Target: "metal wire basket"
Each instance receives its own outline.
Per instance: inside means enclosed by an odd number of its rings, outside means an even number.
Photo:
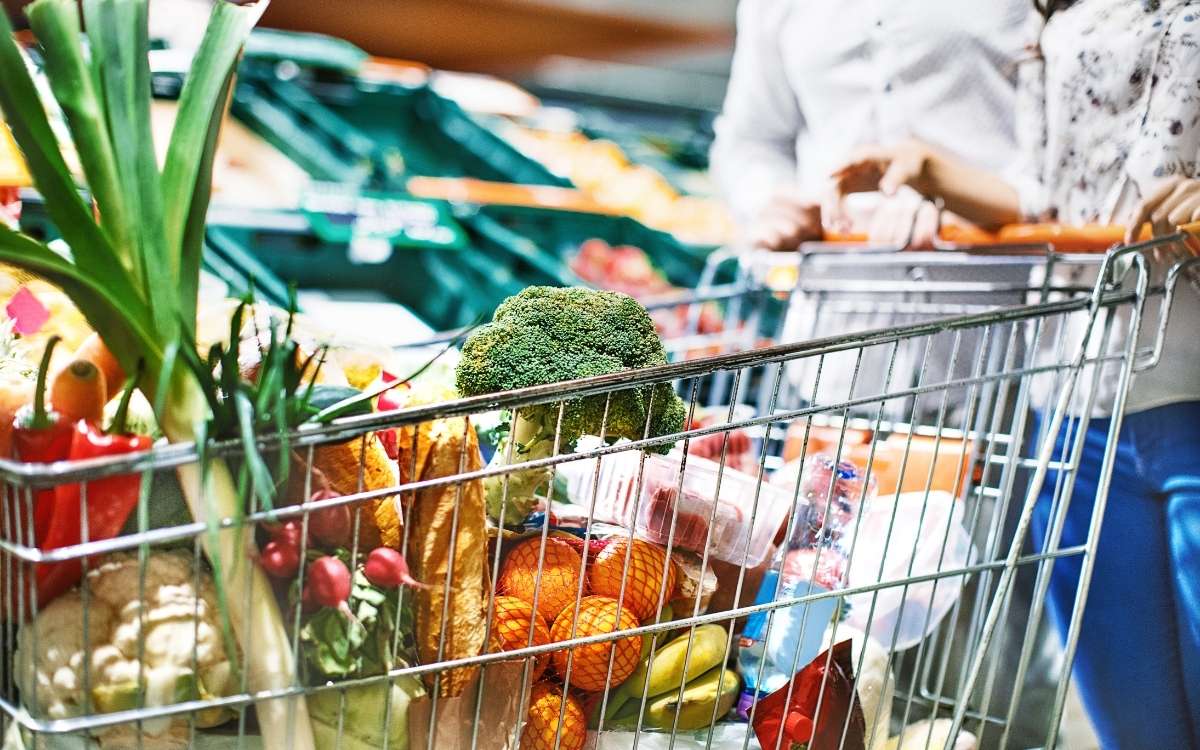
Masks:
[[[244,518],[172,522],[163,499],[175,473],[216,454],[237,461],[238,445],[163,446],[147,454],[75,465],[0,463],[5,488],[0,533],[4,628],[0,702],[9,741],[35,747],[258,747],[252,707],[271,701],[327,703],[319,747],[465,748],[758,747],[769,684],[788,702],[809,663],[820,672],[810,733],[836,721],[834,746],[880,748],[893,734],[921,732],[927,747],[948,746],[969,734],[983,747],[1055,745],[1104,505],[1104,482],[1087,544],[1060,547],[1061,519],[1078,457],[1075,440],[1056,451],[1053,435],[1082,433],[1103,393],[1114,416],[1104,475],[1111,469],[1124,401],[1133,376],[1158,362],[1172,299],[1195,262],[1177,237],[1086,258],[1008,249],[988,255],[1000,278],[938,281],[931,272],[980,262],[973,254],[805,253],[790,284],[746,260],[736,282],[648,306],[690,322],[667,342],[677,361],[661,367],[359,416],[287,436],[300,501],[264,510],[249,492]],[[255,647],[252,625],[240,630],[215,677],[211,668],[220,630],[201,542],[205,534],[245,534],[247,571],[268,534],[290,519],[300,523],[304,548],[320,513],[348,508],[353,522],[344,554],[353,571],[376,544],[400,549],[423,586],[387,589],[394,632],[386,663],[350,669],[339,679],[303,671],[290,688],[252,692],[235,656]],[[520,466],[563,478],[555,501],[508,530],[483,520],[483,482],[492,479],[504,504],[515,468],[483,463],[476,436],[496,415],[550,405],[560,416],[575,399],[598,396],[608,407],[623,391],[669,382],[688,406],[683,432],[622,442],[582,441]],[[136,527],[114,538],[43,551],[26,542],[37,493],[75,485],[81,496],[81,527],[88,529],[88,494],[102,492],[105,478],[143,476]],[[1083,575],[1050,700],[1027,691],[1051,569],[1065,556],[1083,559]],[[35,600],[37,569],[75,561],[84,573],[71,607]],[[278,600],[296,653],[304,653],[314,613],[297,594],[300,583],[251,593]],[[852,709],[837,713],[834,655],[841,631],[852,639]],[[313,500],[311,492],[330,480],[315,468],[329,449],[348,450],[358,463],[340,468],[353,485]],[[836,470],[822,490],[803,469],[817,456],[852,464],[858,495],[839,494]],[[397,441],[393,480],[380,485],[366,456],[384,433]],[[1042,487],[1054,488],[1047,529],[1029,534]],[[152,560],[169,548],[184,572],[164,586]],[[792,550],[805,538],[803,560],[769,578],[776,549]],[[176,617],[186,626],[162,632],[153,606],[193,606]],[[676,659],[673,684],[650,686],[656,659]],[[1040,743],[1023,740],[1017,718],[1035,713]],[[173,650],[168,690],[155,683],[157,660]],[[701,331],[695,324],[704,308],[720,310],[720,329]],[[879,272],[861,285],[845,282],[845,265]],[[123,586],[102,583],[101,570],[127,565]],[[1087,268],[1095,283],[1062,278],[1058,268]],[[113,697],[114,662],[133,688]],[[771,634],[787,631],[795,648],[781,650]],[[855,315],[886,323],[864,331]],[[386,530],[378,519],[390,510],[398,520]],[[280,451],[279,438],[267,436],[260,447]],[[804,657],[815,642],[823,660]],[[54,608],[54,625],[36,626]]]

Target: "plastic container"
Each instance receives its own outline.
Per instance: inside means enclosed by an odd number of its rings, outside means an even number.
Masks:
[[[754,477],[726,467],[718,480],[719,463],[691,455],[684,466],[678,457],[651,456],[646,459],[635,525],[636,534],[650,541],[665,545],[670,537],[674,547],[702,553],[707,549],[710,557],[729,563],[751,567],[761,565],[768,557],[774,536],[787,517],[791,504],[790,495]],[[757,512],[751,517],[757,492],[758,498]]]
[[[851,462],[836,462],[828,456],[818,453],[805,461],[800,479],[799,500],[788,539],[779,549],[759,588],[755,604],[797,598],[836,591],[845,588],[849,563],[846,543],[863,501],[874,496],[874,484]],[[738,664],[745,685],[740,703],[744,710],[754,699],[781,687],[820,653],[822,635],[836,612],[840,596],[827,596],[805,603],[781,607],[771,612],[759,612],[750,616],[739,640]]]
[[[775,535],[786,519],[793,499],[790,493],[753,477],[726,466],[717,492],[718,463],[695,456],[688,456],[680,494],[681,454],[646,456],[639,492],[638,474],[642,455],[633,451],[602,457],[597,478],[595,459],[560,464],[557,471],[566,478],[570,501],[585,508],[592,506],[592,521],[632,528],[639,537],[664,546],[670,540],[673,548],[704,554],[706,547],[711,558],[734,564],[755,567],[766,561]],[[757,513],[750,524],[756,490],[759,494]]]

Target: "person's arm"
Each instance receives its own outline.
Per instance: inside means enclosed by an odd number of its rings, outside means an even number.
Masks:
[[[983,228],[991,229],[1020,220],[1021,207],[1017,191],[1008,181],[993,173],[973,166],[928,144],[917,141],[908,141],[892,146],[880,146],[863,149],[857,158],[833,173],[836,189],[842,194],[877,191],[893,196],[902,186],[908,186],[930,199],[940,199],[945,209]]]
[[[796,139],[805,125],[799,103],[787,75],[781,49],[780,31],[791,4],[777,0],[742,0],[737,11],[737,35],[731,73],[722,112],[715,125],[716,136],[711,153],[711,169],[719,188],[743,230],[760,244],[784,246],[792,239],[808,239],[805,227],[813,223],[812,211],[807,211],[799,199],[788,199],[796,184]],[[819,211],[814,229],[820,235]]]
[[[1197,121],[1200,109],[1192,92],[1200,74],[1200,58],[1190,43],[1163,44],[1152,70],[1148,110],[1130,150],[1131,175],[1142,200],[1125,216],[1117,217],[1126,221],[1128,243],[1139,237],[1145,222],[1150,222],[1154,236],[1174,233],[1178,227],[1200,221],[1200,127]],[[1190,36],[1191,17],[1181,10],[1169,28],[1168,35]]]

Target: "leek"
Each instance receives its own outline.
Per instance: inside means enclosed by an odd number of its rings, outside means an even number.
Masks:
[[[218,0],[183,89],[164,168],[159,171],[150,134],[150,74],[148,62],[147,0],[83,0],[82,7],[89,31],[85,49],[76,0],[37,0],[25,9],[41,48],[51,92],[66,120],[97,214],[80,196],[4,13],[0,12],[0,105],[49,213],[72,252],[68,260],[36,240],[0,225],[0,260],[40,276],[64,289],[128,372],[142,372],[138,387],[155,407],[157,421],[170,442],[203,442],[212,416],[208,395],[192,369],[175,365],[178,351],[193,349],[204,222],[210,195],[213,154],[242,46],[267,4],[240,5]],[[211,459],[178,470],[192,516],[213,530],[201,539],[217,575],[231,629],[240,644],[250,691],[284,690],[298,685],[289,636],[262,569],[245,554],[253,530],[239,525],[217,532],[220,519],[241,517],[244,504],[227,464]],[[315,747],[303,697],[258,700],[256,707],[265,747],[307,749]]]

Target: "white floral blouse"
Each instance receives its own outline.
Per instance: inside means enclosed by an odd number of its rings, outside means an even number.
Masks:
[[[1040,55],[1021,64],[1018,104],[1018,136],[1027,159],[1020,186],[1023,210],[1030,216],[1071,223],[1121,223],[1142,197],[1151,193],[1159,180],[1174,175],[1197,176],[1200,153],[1200,0],[1080,0],[1051,17],[1039,34]]]
[[[1013,176],[1026,217],[1068,223],[1125,224],[1142,198],[1154,192],[1159,181],[1174,175],[1200,177],[1200,0],[1078,0],[1044,24],[1037,18],[1036,53],[1021,63],[1019,68],[1017,135],[1022,157]],[[1164,352],[1157,366],[1135,375],[1129,394],[1127,411],[1134,412],[1178,402],[1200,400],[1200,335],[1200,296],[1185,289],[1171,309]],[[1100,381],[1094,413],[1108,415],[1113,404],[1117,379],[1114,372]],[[1119,308],[1110,347],[1123,347],[1121,331],[1129,323],[1128,308]],[[1057,271],[1076,283],[1090,283],[1094,269],[1078,266]],[[1068,346],[1076,346],[1086,327],[1069,325]],[[1163,274],[1170,261],[1151,256],[1151,273]],[[1146,310],[1147,320],[1157,320],[1157,302]],[[1156,332],[1142,329],[1143,343]],[[1049,404],[1049,394],[1038,394]]]

